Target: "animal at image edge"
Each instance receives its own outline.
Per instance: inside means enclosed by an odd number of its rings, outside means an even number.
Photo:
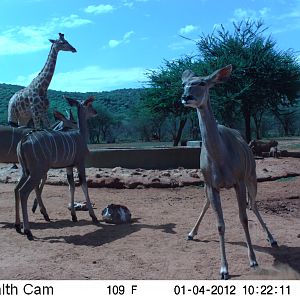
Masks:
[[[17,150],[17,146],[20,141],[34,129],[26,127],[19,127],[17,128],[9,126],[0,126],[0,163],[18,163]],[[61,113],[55,110],[54,116],[57,122],[51,126],[51,130],[61,131],[65,131],[77,128],[77,125],[70,110],[69,114],[67,118]],[[35,211],[38,203],[40,207],[40,210],[46,221],[50,221],[50,220],[45,207],[42,201],[41,196],[44,184],[45,184],[46,178],[44,178],[37,189],[35,190],[36,194],[36,197],[34,201],[33,211]]]
[[[18,143],[17,150],[18,159],[21,165],[22,173],[19,181],[15,188],[15,206],[16,214],[15,227],[17,232],[21,233],[21,228],[19,210],[19,203],[21,203],[22,209],[24,233],[30,241],[33,237],[29,225],[27,207],[27,201],[30,193],[39,186],[41,180],[47,176],[47,173],[50,168],[67,168],[67,176],[71,197],[71,210],[72,220],[76,222],[77,218],[74,206],[74,200],[75,184],[73,174],[73,167],[76,167],[78,171],[79,182],[82,188],[90,215],[94,223],[98,222],[93,209],[89,196],[87,185],[85,169],[85,159],[89,151],[87,145],[88,128],[87,127],[87,118],[98,114],[92,106],[93,96],[84,101],[79,101],[65,97],[70,105],[77,107],[78,129],[64,132],[42,130],[34,131],[29,134]]]
[[[186,106],[195,108],[197,112],[202,139],[202,147],[200,157],[200,168],[205,182],[206,202],[198,219],[195,225],[189,234],[187,239],[192,240],[197,233],[201,221],[210,205],[211,205],[216,216],[219,236],[221,256],[221,262],[220,273],[222,279],[229,279],[228,263],[226,258],[225,245],[225,224],[222,209],[220,195],[220,189],[225,188],[234,188],[235,190],[239,209],[239,217],[245,234],[248,251],[248,255],[251,267],[257,267],[257,263],[250,236],[248,225],[248,219],[246,210],[247,206],[253,211],[267,235],[268,240],[273,247],[278,245],[269,231],[258,210],[255,201],[257,190],[256,167],[254,158],[251,150],[238,131],[217,124],[212,111],[209,95],[209,89],[216,84],[226,80],[230,77],[233,66],[229,65],[214,72],[210,75],[205,77],[196,76],[191,70],[184,71],[182,75],[182,81],[184,89],[182,97],[182,103]],[[247,193],[248,195],[248,204],[247,201]]]
[[[9,101],[8,108],[8,124],[15,127],[20,126],[26,126],[31,118],[33,121],[34,128],[38,129],[42,128],[50,128],[50,123],[47,114],[49,105],[49,101],[47,95],[47,91],[53,76],[59,51],[65,51],[76,52],[76,49],[68,43],[68,41],[64,38],[64,34],[59,33],[59,38],[56,40],[49,39],[52,44],[46,63],[41,71],[32,81],[29,85],[14,94]]]

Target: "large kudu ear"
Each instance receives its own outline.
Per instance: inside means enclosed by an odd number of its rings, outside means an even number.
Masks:
[[[55,111],[53,112],[55,120],[57,120],[62,121],[66,119],[64,115],[58,111]]]
[[[68,114],[68,119],[71,121],[75,121],[75,119],[71,109],[69,109]]]
[[[190,70],[185,70],[182,75],[182,83],[185,84],[189,81],[189,79],[196,76],[194,72]]]
[[[63,96],[67,102],[68,102],[70,106],[74,106],[78,107],[79,106],[79,102],[75,99],[73,99],[67,96]]]
[[[83,104],[86,106],[87,106],[91,105],[95,98],[94,96],[91,96],[85,100]]]
[[[207,77],[208,82],[212,85],[219,83],[225,82],[230,76],[232,71],[232,65],[230,64],[223,68],[217,70]]]

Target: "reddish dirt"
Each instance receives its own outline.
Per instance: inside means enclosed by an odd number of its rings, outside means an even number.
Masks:
[[[194,241],[187,241],[186,236],[193,226],[205,201],[204,188],[195,186],[186,186],[174,188],[143,188],[143,184],[134,189],[90,188],[90,196],[96,207],[95,212],[100,221],[102,209],[111,203],[126,205],[131,210],[134,220],[133,224],[117,225],[106,224],[102,222],[98,225],[93,225],[87,211],[77,211],[78,223],[72,223],[68,208],[69,198],[68,188],[64,186],[46,185],[43,194],[44,201],[51,219],[51,223],[45,222],[39,212],[33,214],[30,209],[33,195],[31,195],[28,205],[29,217],[35,241],[28,241],[25,236],[17,233],[14,229],[14,183],[10,183],[13,176],[6,180],[1,172],[2,182],[9,182],[0,184],[0,241],[1,245],[0,268],[0,279],[218,279],[220,261],[218,236],[213,211],[209,209]],[[266,178],[273,181],[259,182],[257,201],[264,220],[278,242],[279,248],[272,248],[268,245],[265,235],[252,211],[248,212],[250,231],[259,267],[254,270],[249,267],[244,235],[239,221],[237,204],[233,190],[223,190],[221,195],[226,228],[226,248],[230,274],[232,279],[300,279],[300,176],[296,176],[300,170],[300,159],[273,159],[257,161],[258,178]],[[76,189],[76,201],[83,201],[81,189]],[[157,171],[158,178],[169,177],[176,178],[162,173]],[[279,175],[285,177],[290,173],[290,177],[274,180]],[[140,170],[140,178],[147,171]],[[2,165],[4,172],[7,166]],[[190,178],[198,178],[193,174]],[[93,178],[100,178],[93,174]]]

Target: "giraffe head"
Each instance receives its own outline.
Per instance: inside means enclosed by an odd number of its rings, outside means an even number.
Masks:
[[[77,52],[77,50],[64,38],[64,34],[60,33],[59,34],[59,38],[57,40],[49,39],[50,42],[56,47],[58,51],[62,50],[63,51]]]
[[[230,76],[233,66],[229,65],[221,69],[217,70],[210,75],[205,77],[200,77],[195,75],[194,71],[188,70],[184,71],[182,75],[182,81],[184,89],[184,92],[182,96],[182,103],[186,106],[195,108],[199,108],[205,106],[207,102],[209,89],[216,84],[226,81]]]

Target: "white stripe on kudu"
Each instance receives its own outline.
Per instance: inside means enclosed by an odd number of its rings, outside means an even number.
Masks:
[[[33,132],[19,142],[17,149],[18,158],[22,168],[22,175],[15,189],[16,213],[16,218],[15,225],[17,232],[21,232],[20,218],[19,213],[19,201],[22,205],[23,222],[24,232],[29,240],[33,239],[28,220],[27,203],[28,197],[32,190],[37,188],[43,178],[46,178],[49,168],[67,168],[68,180],[70,186],[71,202],[71,213],[73,221],[77,221],[76,213],[74,207],[74,195],[75,185],[73,175],[73,167],[76,167],[78,171],[79,181],[82,185],[82,189],[86,199],[88,209],[93,222],[97,223],[98,221],[93,210],[89,197],[85,173],[85,158],[88,153],[87,140],[87,118],[94,116],[97,114],[92,105],[93,96],[82,102],[69,98],[65,97],[71,106],[76,106],[78,118],[78,129],[67,132],[41,131]],[[46,156],[46,149],[50,150]],[[54,141],[54,147],[51,146]]]

